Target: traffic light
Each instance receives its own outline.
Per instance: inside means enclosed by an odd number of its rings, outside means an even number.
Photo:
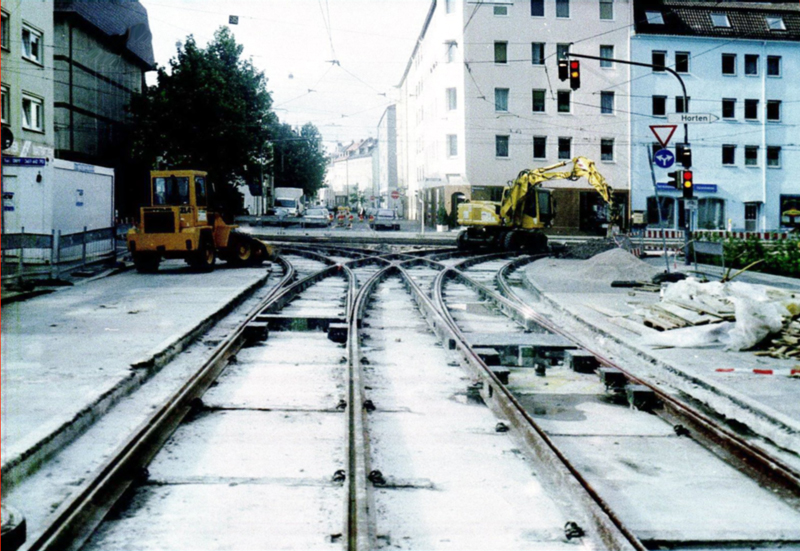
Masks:
[[[559,59],[558,62],[558,77],[560,81],[566,81],[569,77],[569,61],[566,59]]]
[[[683,171],[676,171],[668,173],[669,180],[667,183],[667,185],[676,189],[676,190],[681,189],[683,180]]]
[[[573,90],[577,90],[580,86],[580,62],[577,60],[569,60],[569,70],[570,88]]]
[[[682,178],[681,176],[683,195],[683,199],[693,199],[693,175],[692,171],[681,171]]]
[[[683,144],[680,143],[676,145],[676,153],[677,161],[681,163],[684,168],[691,168],[692,164],[692,154],[690,145],[685,143]]]

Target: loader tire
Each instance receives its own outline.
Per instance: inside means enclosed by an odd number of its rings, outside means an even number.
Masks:
[[[514,231],[510,231],[504,236],[503,243],[503,249],[507,251],[517,252],[526,250],[527,240],[528,236],[524,232]]]
[[[154,273],[158,271],[160,262],[160,257],[158,254],[148,253],[133,253],[133,260],[135,269],[140,273]]]
[[[201,239],[200,244],[197,251],[188,261],[191,267],[198,271],[205,272],[209,272],[213,271],[216,260],[216,250],[212,239],[206,237]]]
[[[232,250],[230,254],[232,262],[236,265],[241,266],[248,265],[252,263],[255,256],[255,250],[254,252],[253,244],[248,238],[236,237],[232,246]]]
[[[468,239],[467,230],[463,230],[457,235],[456,242],[457,248],[460,250],[466,250],[470,249],[470,245]]]

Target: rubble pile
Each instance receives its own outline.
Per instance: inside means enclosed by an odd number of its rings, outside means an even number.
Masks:
[[[659,273],[659,269],[650,265],[624,250],[616,247],[596,255],[578,264],[572,272],[577,280],[583,278],[589,280],[609,284],[613,281],[622,280],[650,282],[653,276]]]
[[[613,239],[599,239],[597,240],[591,240],[587,242],[574,245],[568,245],[566,251],[559,258],[584,260],[589,259],[599,254],[609,250],[619,248]]]

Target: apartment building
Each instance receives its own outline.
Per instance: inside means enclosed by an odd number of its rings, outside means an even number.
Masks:
[[[627,212],[630,175],[629,66],[608,62],[581,60],[581,87],[576,90],[558,79],[557,60],[568,52],[628,59],[632,7],[629,0],[433,0],[419,37],[399,86],[400,98],[397,109],[399,186],[408,189],[410,217],[435,222],[434,214],[443,206],[452,218],[459,202],[468,199],[500,199],[503,187],[523,169],[549,165],[581,155],[596,161],[598,168],[616,191],[616,199]],[[558,205],[554,231],[600,232],[608,215],[601,197],[584,181],[549,181]]]
[[[669,125],[675,113],[709,114],[714,122],[688,125],[688,140],[691,144],[697,208],[693,215],[693,227],[701,229],[723,229],[758,231],[800,227],[800,160],[798,140],[800,124],[800,89],[792,85],[800,68],[800,4],[795,1],[707,3],[676,0],[637,0],[635,10],[635,32],[630,42],[633,60],[671,68],[680,75],[686,86],[689,106],[685,106],[679,81],[666,70],[636,67],[633,72],[631,119],[634,146],[632,183],[633,209],[645,212],[649,226],[658,225],[660,199],[662,224],[669,228],[683,228],[685,211],[681,193],[667,185],[668,172],[681,167],[651,169],[647,149],[656,149],[649,125]],[[680,124],[670,146],[684,139],[684,129]]]
[[[346,206],[352,203],[351,199],[357,196],[372,206],[374,194],[374,182],[376,178],[377,162],[375,158],[376,154],[376,141],[373,137],[355,141],[347,145],[339,144],[332,155],[326,171],[324,194],[324,201],[327,207]]]

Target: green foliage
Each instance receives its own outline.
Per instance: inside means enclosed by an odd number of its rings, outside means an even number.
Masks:
[[[437,213],[437,225],[449,225],[449,218],[445,206],[439,206]]]
[[[214,204],[229,213],[239,213],[242,206],[242,196],[237,187],[247,182],[260,181],[261,175],[273,173],[279,186],[303,188],[308,196],[313,196],[322,184],[326,163],[318,130],[310,122],[297,131],[279,121],[272,109],[272,98],[266,87],[266,78],[250,61],[242,59],[243,46],[237,44],[229,29],[223,26],[215,33],[214,40],[202,49],[190,35],[170,63],[170,71],[158,68],[158,85],[150,87],[132,103],[130,110],[135,127],[132,156],[152,168],[194,169],[207,171],[215,188]]]
[[[327,165],[327,158],[323,149],[321,136],[317,128],[312,123],[307,123],[297,131],[287,124],[276,124],[271,131],[271,138],[274,162],[272,168],[276,185],[283,187],[294,187],[304,189],[306,197],[313,197],[322,186]]]
[[[366,197],[365,193],[360,190],[358,184],[356,184],[349,194],[348,203],[351,209],[357,209],[363,206],[366,201]]]
[[[722,235],[713,235],[708,240],[717,241],[723,241],[725,260],[725,264],[735,269],[747,267],[755,262],[762,261],[748,269],[790,277],[800,277],[800,237],[796,236],[775,241],[766,242],[755,236],[751,236],[746,239],[726,238]],[[706,262],[712,262],[716,259],[698,254],[698,260]]]

